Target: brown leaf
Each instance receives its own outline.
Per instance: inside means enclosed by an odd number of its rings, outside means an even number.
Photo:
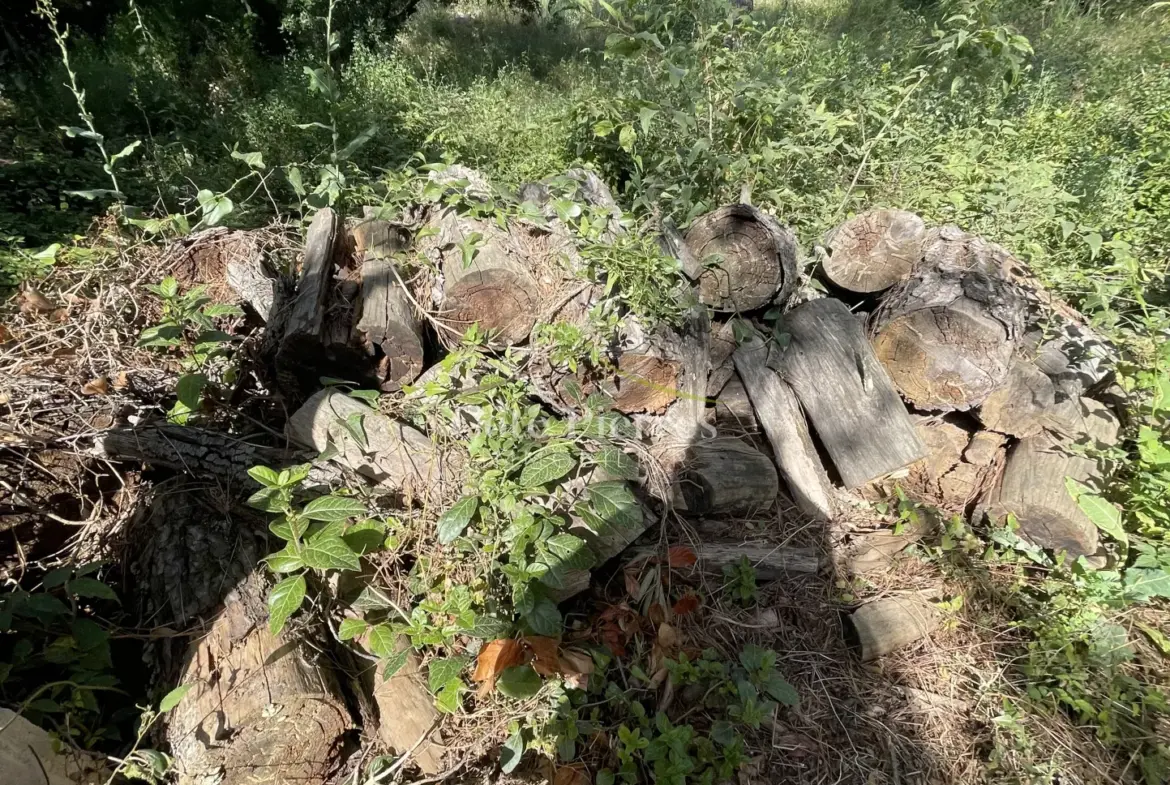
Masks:
[[[672,605],[672,611],[679,616],[684,616],[692,613],[697,610],[700,605],[699,597],[693,593],[687,593]]]
[[[656,643],[669,652],[677,649],[681,642],[681,637],[674,627],[666,623],[659,624]]]
[[[627,593],[637,602],[641,596],[641,587],[639,577],[639,571],[636,567],[632,569],[628,567],[623,571],[624,585]]]
[[[67,308],[59,308],[52,311],[48,316],[49,320],[54,322],[63,323],[69,321],[69,313]]]
[[[106,377],[98,377],[87,382],[81,389],[82,393],[86,395],[106,395],[109,391],[109,384]]]
[[[540,675],[546,677],[555,675],[560,672],[559,641],[553,638],[541,636],[528,636],[522,639],[524,644],[533,655],[533,667]]]
[[[577,650],[567,649],[562,652],[560,658],[560,666],[566,686],[570,688],[583,690],[588,688],[589,676],[594,672],[595,666],[592,658],[588,653]]]
[[[12,339],[12,335],[10,330],[4,325],[0,323],[0,344],[8,342]]]
[[[579,765],[561,766],[557,771],[553,781],[553,785],[590,785],[590,780],[587,773],[583,767]]]
[[[40,311],[45,312],[57,310],[58,306],[44,295],[32,285],[27,285],[21,295],[21,310],[27,312],[33,312]]]
[[[694,566],[697,561],[697,556],[693,550],[687,546],[678,545],[669,547],[668,554],[668,562],[671,568],[682,568]]]
[[[115,389],[124,389],[129,387],[129,381],[127,373],[122,371],[115,375],[112,384]]]
[[[490,693],[499,674],[507,668],[520,664],[524,658],[524,651],[520,642],[514,639],[498,639],[486,643],[481,649],[477,658],[476,667],[472,677],[474,681],[483,683],[479,692],[481,696]]]
[[[651,622],[656,627],[666,621],[666,613],[664,608],[661,603],[654,602],[647,611],[647,616]]]

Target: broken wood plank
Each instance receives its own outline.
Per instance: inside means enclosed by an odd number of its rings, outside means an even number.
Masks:
[[[318,386],[321,370],[317,362],[321,355],[325,328],[325,314],[331,288],[334,258],[341,235],[341,222],[333,209],[326,207],[316,213],[307,231],[305,249],[299,281],[284,324],[284,334],[276,355],[276,370],[282,385],[302,397]]]

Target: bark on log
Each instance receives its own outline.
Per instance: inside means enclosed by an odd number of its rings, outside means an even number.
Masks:
[[[685,242],[691,254],[708,267],[698,277],[699,300],[719,311],[738,312],[754,310],[774,301],[783,303],[797,282],[796,244],[793,232],[768,215],[749,205],[738,204],[723,207],[698,218],[686,233]]]
[[[406,293],[399,284],[392,261],[366,257],[361,266],[361,288],[357,307],[358,317],[354,325],[354,342],[363,347],[369,356],[376,357],[378,378],[382,381],[380,387],[385,391],[395,391],[415,380],[423,370],[424,360],[423,332]]]
[[[276,370],[282,385],[300,395],[306,395],[319,384],[321,373],[320,361],[326,325],[326,310],[332,282],[334,257],[341,237],[341,223],[332,208],[323,208],[317,212],[309,226],[299,282],[284,325],[284,334],[276,356]]]
[[[926,230],[923,220],[915,214],[899,210],[879,209],[865,212],[845,222],[826,238],[825,245],[828,252],[822,263],[825,275],[834,284],[849,291],[860,293],[871,293],[885,290],[908,276],[921,259]]]
[[[941,626],[943,615],[934,605],[921,597],[910,596],[884,598],[864,604],[852,613],[848,620],[860,644],[862,661],[868,662],[914,643],[932,633]]]
[[[887,294],[880,308],[871,317],[870,329],[875,352],[902,396],[918,409],[943,411],[968,410],[983,402],[1005,380],[1018,338],[1023,334],[1024,304],[1018,288],[1007,281],[976,271],[937,266],[923,268]]]
[[[441,499],[445,482],[452,482],[459,467],[445,465],[438,450],[428,437],[413,428],[379,413],[367,405],[335,389],[326,389],[315,394],[287,421],[286,432],[293,441],[323,453],[331,445],[337,450],[330,460],[350,469],[380,485],[402,492],[409,499]],[[347,426],[346,422],[354,424],[364,437],[364,445]]]
[[[847,488],[854,488],[919,460],[926,452],[897,393],[865,337],[862,324],[840,300],[825,298],[806,303],[782,315],[779,329],[790,337],[787,345],[778,351],[781,374],[792,388]]]
[[[1009,453],[1000,483],[989,495],[985,511],[996,520],[1013,513],[1019,523],[1021,536],[1039,546],[1057,551],[1066,551],[1071,558],[1093,554],[1098,550],[1099,538],[1097,528],[1081,509],[1067,489],[1066,477],[1088,485],[1101,478],[1096,460],[1066,450],[1069,443],[1099,448],[1117,443],[1119,426],[1117,420],[1104,405],[1089,399],[1062,402],[1055,407],[1055,415],[1063,424],[1067,434],[1058,435],[1048,431],[1021,440]]]
[[[752,563],[758,580],[769,581],[792,577],[815,575],[821,569],[821,560],[815,549],[809,548],[782,547],[764,543],[720,543],[702,542],[686,545],[694,551],[697,558],[696,569],[718,574],[722,572],[723,567],[738,564],[745,556]],[[649,546],[630,549],[628,553],[630,563],[653,557],[664,558],[659,548]]]
[[[718,438],[697,443],[686,449],[679,466],[675,492],[681,508],[689,513],[697,515],[728,515],[741,514],[768,508],[773,504],[779,491],[778,478],[775,467],[770,459],[752,447],[735,438]]]
[[[298,783],[317,785],[325,780],[339,759],[343,735],[353,724],[334,678],[320,654],[301,636],[275,637],[269,633],[262,578],[255,574],[232,593],[207,635],[191,643],[180,683],[192,687],[179,705],[166,716],[166,737],[172,751],[180,785],[199,785],[211,781],[228,785],[246,785]]]
[[[732,357],[737,347],[732,320],[712,327],[710,343],[710,357],[711,369],[706,390],[707,398],[715,398],[725,386],[735,373],[735,368]]]
[[[1020,438],[1038,435],[1048,422],[1055,405],[1055,388],[1051,379],[1030,362],[1016,360],[1010,369],[1003,385],[988,396],[979,409],[978,416],[981,423],[991,431]]]
[[[736,368],[753,404],[761,424],[772,446],[777,464],[793,499],[802,512],[818,520],[829,520],[832,515],[827,478],[816,452],[796,396],[784,381],[766,365],[768,348],[760,337],[754,336],[739,347],[733,356]]]

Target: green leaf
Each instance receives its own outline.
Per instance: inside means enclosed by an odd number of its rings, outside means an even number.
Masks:
[[[178,380],[176,387],[178,402],[187,407],[188,411],[193,411],[198,408],[203,391],[209,380],[202,374],[186,374]]]
[[[275,585],[270,592],[268,597],[269,619],[269,631],[274,636],[279,635],[288,620],[300,607],[305,597],[307,585],[304,575],[300,574],[285,579]]]
[[[637,480],[640,472],[638,462],[631,456],[614,446],[606,446],[593,455],[594,463],[612,476],[627,480]]]
[[[1163,656],[1170,657],[1170,639],[1162,632],[1156,628],[1140,622],[1136,622],[1136,625],[1147,638]]]
[[[248,469],[248,475],[258,483],[267,488],[271,488],[280,485],[279,476],[278,472],[266,466],[255,466]]]
[[[352,390],[347,394],[351,397],[362,401],[368,404],[372,407],[376,407],[382,393],[377,390],[357,389],[359,390]]]
[[[367,646],[372,654],[379,657],[389,657],[395,653],[398,636],[389,624],[377,624],[370,628],[367,640]]]
[[[761,686],[773,699],[788,707],[796,707],[799,703],[799,695],[794,687],[775,670],[771,670],[766,676]]]
[[[588,569],[594,565],[595,559],[593,554],[584,540],[568,533],[560,533],[550,537],[544,541],[544,546],[562,567],[570,569]]]
[[[555,637],[561,633],[563,625],[563,619],[558,607],[552,600],[542,597],[537,600],[530,611],[523,616],[523,620],[535,634],[550,637]]]
[[[637,138],[637,133],[632,125],[627,124],[622,126],[619,135],[619,144],[622,149],[628,153],[632,153],[634,144]]]
[[[376,124],[370,126],[344,146],[337,154],[336,161],[340,162],[347,161],[355,153],[376,135],[379,129]]]
[[[244,162],[250,168],[256,170],[265,170],[265,166],[261,152],[252,152],[242,153],[234,148],[231,153],[231,158]]]
[[[520,484],[525,487],[531,487],[542,486],[564,477],[575,467],[577,462],[575,458],[567,452],[560,451],[546,453],[529,462],[524,468],[519,479]]]
[[[468,661],[466,657],[438,658],[431,660],[428,664],[428,684],[432,693],[439,693],[451,680],[459,680],[460,674],[466,666]]]
[[[290,166],[286,171],[286,176],[296,195],[303,199],[306,193],[301,172],[296,166]]]
[[[89,189],[85,190],[70,190],[65,192],[66,194],[76,196],[90,201],[94,201],[106,198],[113,198],[120,201],[125,199],[125,195],[119,191],[108,189]]]
[[[451,714],[457,713],[461,705],[461,694],[466,688],[460,680],[456,679],[447,683],[439,692],[436,696],[435,705],[442,713]]]
[[[1102,235],[1096,232],[1092,232],[1083,236],[1090,249],[1091,255],[1091,259],[1095,259],[1099,253],[1103,243],[1103,239]]]
[[[308,528],[308,524],[307,520],[296,514],[289,516],[281,516],[274,520],[269,525],[269,530],[276,536],[286,541],[290,541],[294,539],[303,537]]]
[[[407,647],[400,651],[389,654],[382,660],[383,670],[383,681],[388,680],[398,673],[406,664],[411,653],[411,649]]]
[[[346,618],[340,624],[338,630],[338,638],[343,641],[350,640],[364,633],[369,627],[368,623],[363,619],[357,618]]]
[[[291,572],[302,569],[306,566],[302,558],[289,547],[271,554],[265,559],[268,568],[274,573],[279,574]]]
[[[111,168],[117,161],[130,155],[141,145],[141,141],[136,140],[123,148],[123,149],[111,156],[110,163]]]
[[[355,524],[342,534],[342,538],[353,551],[361,555],[380,550],[384,542],[385,528],[380,522],[372,520],[366,520]]]
[[[363,423],[365,414],[360,412],[355,412],[347,417],[338,421],[345,430],[355,441],[362,450],[368,449],[368,442]]]
[[[622,531],[641,527],[643,520],[643,511],[627,485],[624,481],[612,481],[594,484],[587,488],[587,498],[592,506],[592,510],[604,525]]]
[[[176,707],[191,688],[191,684],[185,684],[177,687],[170,691],[162,699],[159,704],[159,709],[160,713],[166,713],[172,710]]]
[[[73,126],[59,126],[60,129],[65,131],[68,138],[85,138],[100,143],[104,143],[104,136],[94,131],[84,128]]]
[[[500,748],[500,765],[502,773],[509,774],[517,768],[525,751],[525,745],[522,730],[518,728],[508,738]]]
[[[351,518],[366,515],[366,506],[354,498],[330,495],[317,498],[306,504],[302,511],[302,516],[315,521],[341,521]]]
[[[477,615],[474,624],[470,627],[463,630],[467,635],[484,640],[493,640],[511,635],[513,626],[510,621],[486,615]]]
[[[441,516],[437,524],[437,535],[440,543],[449,544],[462,534],[478,510],[479,506],[479,498],[475,496],[464,496]]]
[[[1120,510],[1114,505],[1103,498],[1093,493],[1091,488],[1071,478],[1066,478],[1066,487],[1080,508],[1094,525],[1103,533],[1114,538],[1124,546],[1128,546],[1128,535],[1124,528]]]
[[[355,571],[360,571],[360,560],[358,556],[340,536],[327,536],[319,539],[315,538],[302,547],[302,557],[307,567],[315,569],[326,570],[333,569]]]
[[[648,134],[653,118],[657,115],[659,110],[648,107],[642,107],[638,113],[643,134]]]
[[[197,199],[202,211],[202,223],[207,226],[215,226],[234,210],[234,205],[230,198],[222,194],[216,194],[204,188],[197,193]]]
[[[1144,602],[1153,597],[1170,598],[1170,575],[1162,569],[1138,568],[1131,567],[1125,571],[1124,583],[1127,594],[1139,602]]]
[[[118,601],[118,597],[114,590],[101,581],[86,577],[72,579],[66,583],[66,593],[85,598],[93,598]]]
[[[42,579],[42,587],[46,590],[54,589],[65,584],[68,579],[72,576],[73,572],[72,568],[68,567],[64,567],[51,570],[46,573]]]
[[[210,318],[218,318],[232,316],[244,316],[243,310],[236,305],[223,303],[215,303],[207,305],[203,309],[203,314]],[[231,336],[227,335],[227,339],[230,340]]]
[[[501,693],[511,698],[522,699],[530,697],[536,694],[542,685],[542,681],[539,675],[530,665],[521,665],[508,668],[501,672],[497,678],[496,685]]]

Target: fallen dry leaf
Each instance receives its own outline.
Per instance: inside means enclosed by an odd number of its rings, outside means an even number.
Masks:
[[[99,377],[91,380],[82,386],[81,390],[84,395],[106,395],[109,391],[109,384],[106,377]]]
[[[698,596],[693,593],[687,593],[672,605],[672,611],[679,616],[684,616],[694,612],[699,607],[700,603]]]
[[[0,343],[5,343],[11,340],[12,336],[11,331],[4,325],[0,323]]]
[[[641,588],[638,568],[626,567],[623,572],[624,585],[627,592],[634,601],[639,601],[641,594]]]
[[[562,766],[557,771],[553,781],[553,785],[590,785],[590,780],[587,773],[582,766],[572,765],[574,766]]]
[[[560,673],[559,642],[553,638],[541,636],[528,636],[522,639],[525,647],[532,653],[533,659],[532,665],[539,674],[546,677]]]
[[[476,667],[472,677],[474,681],[483,683],[479,691],[480,696],[490,693],[499,674],[508,668],[520,664],[524,658],[524,649],[520,642],[514,639],[498,639],[486,643],[481,649],[477,658]]]
[[[44,311],[44,312],[57,310],[58,306],[33,286],[27,284],[21,295],[21,310],[27,312]]]
[[[669,547],[668,554],[668,562],[670,567],[675,568],[682,568],[694,566],[697,562],[697,556],[692,548],[687,546],[677,545]]]
[[[666,613],[662,604],[655,602],[650,607],[647,612],[647,616],[651,622],[656,627],[666,621]]]
[[[115,375],[112,384],[115,389],[126,389],[129,385],[129,380],[126,372],[122,371]]]
[[[594,672],[595,666],[592,658],[588,653],[571,649],[565,649],[560,656],[560,664],[566,686],[575,689],[584,689],[588,688],[589,676]]]
[[[667,623],[659,624],[656,643],[669,651],[676,649],[679,645],[681,640],[679,634],[675,628]]]
[[[48,316],[49,320],[54,322],[63,323],[69,321],[69,313],[67,308],[59,308],[52,311]]]

